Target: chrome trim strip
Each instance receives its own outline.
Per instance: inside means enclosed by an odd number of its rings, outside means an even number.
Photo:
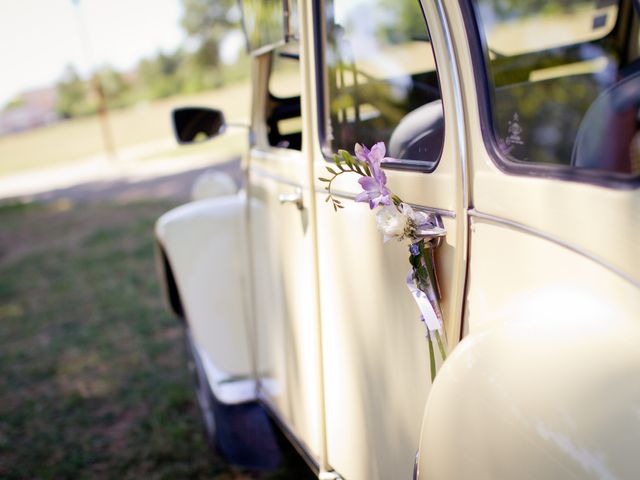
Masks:
[[[427,207],[422,205],[405,202],[413,208],[422,211],[433,213],[442,216],[440,217],[455,218],[456,216],[455,212],[449,210],[441,209],[433,207]],[[348,192],[337,190],[337,191],[332,189],[332,196],[343,199],[354,200],[356,195]],[[327,194],[326,189],[317,187],[316,186],[315,191],[318,194]]]
[[[305,444],[299,440],[286,424],[285,422],[271,405],[268,399],[261,390],[258,390],[257,400],[277,426],[289,442],[299,454],[315,475],[319,475],[321,470],[318,462],[309,451]]]
[[[251,173],[261,177],[268,178],[272,180],[276,181],[282,184],[288,185],[293,187],[302,188],[301,184],[279,175],[270,172],[254,165],[251,165],[250,168]]]
[[[533,228],[514,221],[498,217],[480,212],[474,209],[469,210],[470,217],[484,220],[499,225],[505,226],[546,240],[580,255],[594,262],[610,271],[640,289],[640,281],[609,262],[579,246]]]
[[[298,188],[303,188],[300,184],[292,181],[286,178],[272,173],[259,167],[251,166],[251,172],[259,176],[271,179],[280,183],[283,184]],[[453,211],[420,205],[406,202],[415,209],[440,215],[441,217],[452,218],[456,218],[456,214]],[[332,195],[339,198],[350,200],[354,200],[356,195],[354,194],[343,191],[337,191],[333,190]],[[316,194],[321,194],[327,193],[325,189],[318,187],[314,188]]]

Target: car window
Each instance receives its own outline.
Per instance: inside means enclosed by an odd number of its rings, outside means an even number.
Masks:
[[[492,132],[502,158],[523,165],[543,164],[588,171],[600,171],[633,176],[640,174],[640,137],[638,133],[640,98],[640,62],[638,58],[638,19],[630,1],[601,0],[476,0],[473,3],[486,51],[492,113]]]
[[[277,49],[273,54],[271,70],[269,81],[269,90],[271,94],[276,97],[283,98],[300,96],[302,87],[301,82],[299,59],[299,44],[295,41]]]
[[[326,29],[327,39],[325,56],[327,84],[325,151],[334,152],[341,148],[352,151],[356,142],[369,145],[382,140],[387,144],[389,156],[434,167],[441,152],[444,134],[443,111],[435,61],[423,13],[418,0],[333,0],[326,3]]]
[[[302,130],[300,95],[302,87],[299,60],[299,45],[296,41],[285,45],[271,52],[271,69],[269,79],[269,98],[267,109],[266,121],[268,130],[268,137],[270,145],[282,148],[301,150]]]

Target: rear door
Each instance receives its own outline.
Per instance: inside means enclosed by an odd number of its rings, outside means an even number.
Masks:
[[[467,479],[516,478],[520,479],[635,478],[639,469],[635,447],[640,441],[637,411],[640,389],[636,380],[639,371],[640,245],[640,67],[638,2],[632,1],[550,0],[543,2],[497,2],[490,0],[447,2],[467,105],[467,132],[473,207],[470,211],[470,256],[463,340],[434,387],[423,427],[420,473],[426,478]]]
[[[315,27],[322,41],[315,53],[318,76],[313,165],[317,177],[323,176],[331,154],[341,148],[353,152],[356,142],[370,147],[377,142],[386,142],[387,154],[399,162],[384,164],[389,186],[399,197],[421,210],[438,214],[448,234],[436,253],[437,272],[442,292],[442,306],[449,347],[453,347],[459,339],[466,256],[466,196],[463,178],[463,124],[458,122],[451,66],[439,11],[433,2],[424,2],[425,11],[417,0],[330,0],[315,12]],[[376,226],[375,214],[366,203],[356,203],[353,198],[361,190],[355,178],[343,175],[334,187],[345,208],[336,213],[326,199],[325,183],[316,181],[322,348],[324,374],[327,453],[328,463],[346,478],[371,479],[410,478],[418,443],[421,419],[430,386],[428,349],[418,310],[405,284],[409,267],[407,244],[391,241],[385,244]]]

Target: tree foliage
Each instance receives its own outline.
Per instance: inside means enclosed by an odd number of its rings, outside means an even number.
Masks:
[[[172,95],[195,92],[220,86],[226,81],[246,76],[249,71],[246,58],[242,56],[238,65],[222,68],[221,51],[226,35],[240,28],[240,10],[237,0],[182,0],[183,7],[182,26],[190,38],[195,48],[189,49],[179,48],[174,51],[160,51],[154,55],[140,60],[134,74],[126,76],[107,66],[100,68],[91,81],[83,80],[72,66],[68,66],[57,86],[58,98],[56,110],[61,117],[66,118],[95,113],[98,106],[98,97],[96,93],[96,84],[92,83],[97,81],[109,107],[116,108],[128,105],[140,100],[150,100],[167,97]]]
[[[239,28],[240,14],[237,0],[182,0],[184,13],[181,23],[187,34],[199,43],[195,56],[196,62],[203,67],[219,68],[221,62],[220,49],[225,36],[231,31]]]
[[[94,112],[95,108],[92,104],[90,97],[90,89],[86,82],[82,80],[76,70],[72,65],[68,65],[64,72],[61,80],[57,86],[57,90],[58,96],[56,106],[57,113],[63,118],[69,118]]]

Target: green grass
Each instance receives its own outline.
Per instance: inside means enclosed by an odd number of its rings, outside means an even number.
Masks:
[[[50,126],[10,135],[0,136],[0,176],[64,164],[72,163],[103,152],[100,124],[96,116],[63,121]],[[241,81],[235,84],[203,93],[173,97],[152,102],[140,103],[132,107],[110,111],[109,123],[116,148],[121,150],[135,145],[169,138],[173,136],[170,114],[175,107],[184,106],[207,106],[222,109],[228,121],[247,121],[249,114],[250,93],[248,81]]]
[[[172,205],[161,201],[120,205],[83,205],[81,209],[66,201],[45,205],[11,204],[0,208],[0,408],[0,479],[183,479],[228,479],[263,478],[234,469],[207,451],[187,369],[183,328],[164,310],[154,272],[152,226],[156,217]],[[288,454],[288,466],[271,478],[302,478],[306,473],[298,458]]]

